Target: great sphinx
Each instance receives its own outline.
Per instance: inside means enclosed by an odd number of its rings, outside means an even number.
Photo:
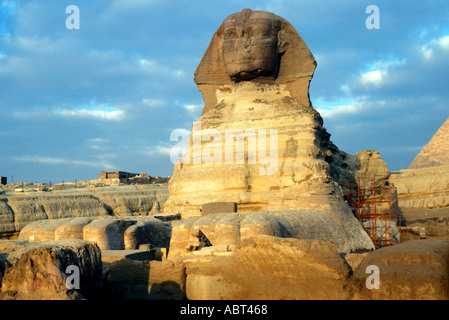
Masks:
[[[314,210],[314,219],[321,215],[328,217],[347,232],[348,243],[354,243],[353,247],[371,248],[372,244],[343,199],[338,180],[344,179],[350,165],[344,163],[345,156],[330,140],[330,135],[323,126],[323,119],[313,107],[309,98],[309,85],[317,65],[315,59],[302,38],[289,22],[273,13],[246,9],[227,17],[215,32],[207,49],[195,72],[194,80],[203,97],[204,107],[201,117],[192,124],[192,132],[185,157],[175,163],[174,172],[169,182],[169,197],[164,207],[164,212],[177,212],[185,219],[202,216],[202,206],[207,203],[222,202],[236,203],[238,215],[253,212],[288,212],[298,210]],[[230,136],[231,140],[221,138]]]

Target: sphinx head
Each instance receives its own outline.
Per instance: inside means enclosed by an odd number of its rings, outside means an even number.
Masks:
[[[228,74],[233,81],[251,80],[260,77],[265,77],[276,78],[279,68],[280,55],[283,49],[281,30],[281,18],[271,13],[262,11],[252,11],[247,8],[242,11],[231,15],[224,20],[223,25],[223,39],[222,52],[224,65]]]
[[[283,84],[293,97],[305,105],[310,105],[308,93],[308,87],[316,66],[316,61],[301,37],[289,22],[281,17],[269,12],[246,9],[231,15],[226,18],[214,34],[208,47],[195,72],[194,80],[202,94],[205,104],[203,114],[218,104],[216,93],[221,86],[232,86],[239,82],[244,81],[262,82],[266,84]]]

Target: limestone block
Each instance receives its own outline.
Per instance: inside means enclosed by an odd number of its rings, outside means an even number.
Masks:
[[[394,246],[381,248],[366,255],[355,270],[354,274],[353,284],[355,291],[353,299],[386,300],[445,300],[449,299],[449,241],[441,240],[414,240]],[[367,289],[366,284],[366,279],[368,275],[366,272],[368,265],[373,265],[379,267],[379,289]]]
[[[104,285],[105,299],[148,300],[178,300],[185,299],[185,268],[182,263],[171,261],[135,261],[128,259],[122,259],[112,263],[109,267],[106,273]]]
[[[150,252],[147,250],[128,250],[124,249],[126,250],[102,250],[101,253],[101,258],[103,263],[107,263],[107,264],[123,259],[127,259],[143,261],[150,260],[151,256],[150,257]]]
[[[390,172],[387,167],[387,163],[384,161],[382,159],[379,152],[375,150],[365,150],[355,154],[355,157],[358,163],[355,169],[355,179],[359,178],[364,179],[367,183],[367,185],[362,185],[361,188],[369,188],[373,176],[377,178],[383,177],[387,176]]]
[[[14,213],[7,203],[7,198],[0,195],[0,238],[2,234],[7,235],[14,233],[16,230],[14,222]]]
[[[83,227],[83,238],[96,243],[100,248],[102,250],[122,250],[125,248],[124,239],[124,233],[127,228],[137,222],[134,220],[128,220],[108,218],[103,219],[97,219]]]
[[[211,203],[206,203],[202,205],[202,216],[210,214],[218,213],[237,212],[237,203],[233,202],[215,202]]]
[[[18,240],[23,240],[35,242],[51,241],[56,240],[55,233],[58,228],[64,224],[69,223],[70,219],[56,219],[52,220],[42,220],[31,223],[26,225],[21,231],[18,236]]]
[[[0,271],[0,299],[35,300],[58,300],[91,299],[97,298],[102,284],[102,265],[100,257],[100,249],[95,245],[87,241],[78,240],[62,241],[53,241],[38,243],[16,240],[0,240],[0,266],[3,266],[3,275]],[[80,278],[80,289],[67,289],[66,280],[73,272],[66,273],[67,267],[71,265],[78,267]]]
[[[90,223],[94,218],[75,218],[70,220],[66,223],[64,223],[57,227],[55,231],[55,240],[83,239],[83,230],[84,226]]]
[[[217,299],[232,300],[249,300],[336,299],[348,299],[351,293],[344,289],[350,275],[350,268],[336,250],[336,246],[325,242],[310,240],[285,239],[268,236],[260,236],[244,240],[236,248],[232,255],[216,258],[209,262],[190,263],[186,269],[186,295],[189,300],[213,300]]]
[[[124,240],[125,249],[127,250],[138,249],[140,244],[149,244],[153,247],[168,247],[169,243],[169,238],[168,240],[165,224],[161,221],[155,218],[149,217],[136,217],[137,222],[126,229],[123,236]]]
[[[398,203],[402,210],[418,208],[427,209],[435,209],[444,208],[449,206],[449,165],[415,169],[408,169],[395,172],[392,172],[390,181],[397,187],[398,193]]]
[[[74,218],[43,220],[31,223],[24,227],[19,234],[18,239],[39,242],[51,240],[59,240],[82,239],[98,243],[99,247],[103,250],[126,250],[138,249],[140,244],[147,244],[153,247],[159,247],[168,248],[171,230],[171,226],[158,219],[151,217],[121,217],[105,216],[107,217],[87,218]]]
[[[191,249],[190,238],[191,240],[191,229],[195,221],[199,219],[199,217],[196,217],[176,222],[173,224],[171,235],[169,247],[169,258],[184,254]]]

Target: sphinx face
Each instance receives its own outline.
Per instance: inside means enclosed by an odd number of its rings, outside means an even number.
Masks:
[[[249,14],[243,11],[230,16],[224,21],[223,38],[223,58],[226,69],[232,80],[238,82],[238,81],[249,80],[259,77],[276,77],[277,69],[279,60],[278,45],[278,33],[280,29],[281,21],[273,14],[265,12],[252,12]]]

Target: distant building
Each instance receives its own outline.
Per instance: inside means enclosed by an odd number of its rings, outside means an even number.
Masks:
[[[0,184],[2,185],[6,185],[7,183],[7,177],[0,176]]]
[[[99,179],[127,179],[132,178],[139,175],[139,174],[134,173],[130,173],[121,171],[108,172],[102,171],[99,175]]]
[[[167,183],[170,178],[164,178],[151,176],[146,174],[146,171],[139,174],[120,171],[116,171],[110,172],[102,171],[99,175],[99,179],[95,180],[89,180],[87,184],[102,184],[111,186],[126,185],[146,184],[163,183]]]

